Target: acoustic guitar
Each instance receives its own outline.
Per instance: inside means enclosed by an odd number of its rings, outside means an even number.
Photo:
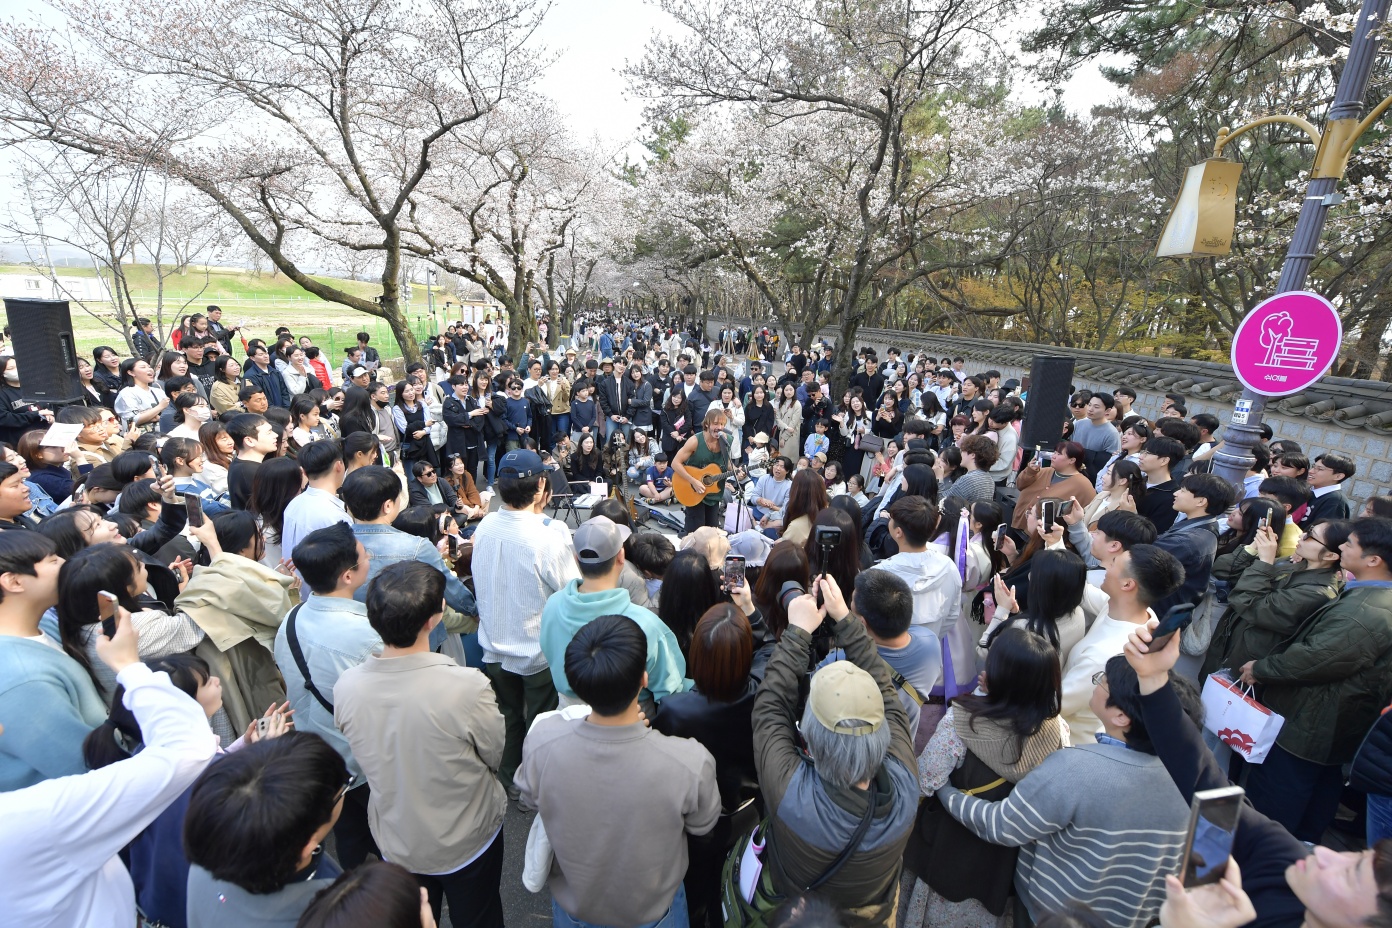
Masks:
[[[700,493],[685,480],[675,476],[672,485],[675,498],[684,508],[699,505],[709,496],[723,492],[725,480],[734,475],[734,471],[721,471],[719,465],[713,463],[700,468],[686,467],[688,474],[702,482],[706,488],[705,493]]]

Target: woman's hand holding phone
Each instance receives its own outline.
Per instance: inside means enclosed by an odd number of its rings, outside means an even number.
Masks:
[[[112,622],[114,620],[114,631],[109,637],[105,630],[94,638],[94,645],[99,659],[118,675],[122,670],[140,660],[138,651],[139,637],[129,612],[117,604],[113,604]],[[108,623],[104,619],[103,626]]]
[[[998,573],[995,577],[993,595],[997,607],[1006,609],[1009,614],[1014,614],[1020,612],[1017,598],[1014,588],[1006,586],[1002,575]]]
[[[1258,559],[1269,565],[1274,563],[1278,553],[1280,540],[1270,526],[1266,525],[1260,528],[1254,536],[1254,545]]]

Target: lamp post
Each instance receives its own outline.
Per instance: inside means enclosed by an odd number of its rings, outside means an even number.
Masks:
[[[1391,0],[1363,0],[1346,62],[1322,133],[1307,121],[1296,116],[1278,115],[1263,117],[1230,132],[1225,126],[1219,133],[1213,157],[1218,160],[1226,144],[1258,126],[1279,121],[1297,126],[1308,134],[1318,147],[1311,175],[1275,293],[1302,290],[1314,257],[1328,210],[1343,199],[1336,191],[1357,140],[1392,107],[1392,96],[1387,97],[1360,120],[1370,76],[1381,43],[1377,32],[1384,26]],[[1214,456],[1214,472],[1239,488],[1254,460],[1251,450],[1258,442],[1267,395],[1245,388],[1239,408],[1228,423],[1220,450]],[[1188,235],[1191,251],[1163,250],[1176,224],[1204,220],[1203,198],[1227,199],[1226,210],[1236,209],[1225,177],[1195,180],[1196,189],[1189,188],[1194,172],[1215,164],[1212,160],[1193,168],[1165,230],[1157,253],[1163,256],[1185,254],[1226,254],[1230,247],[1231,221],[1225,242],[1203,242],[1202,230]],[[1190,189],[1194,198],[1185,216],[1184,194]],[[1235,188],[1236,174],[1231,175],[1231,185]]]

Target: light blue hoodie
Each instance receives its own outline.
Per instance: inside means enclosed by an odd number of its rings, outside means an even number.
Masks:
[[[580,579],[575,579],[548,598],[541,617],[540,642],[542,651],[550,667],[554,684],[558,692],[571,698],[578,698],[569,685],[564,669],[565,649],[582,626],[601,616],[619,614],[634,620],[646,635],[648,646],[647,666],[648,689],[658,702],[671,693],[689,690],[693,685],[685,678],[686,664],[675,635],[653,612],[632,603],[627,591],[621,587],[594,593],[579,592]]]
[[[20,789],[51,778],[86,773],[87,769],[81,753],[82,741],[91,730],[105,721],[108,709],[88,674],[77,661],[57,648],[34,639],[0,635],[0,717],[6,729],[0,740],[0,792]]]

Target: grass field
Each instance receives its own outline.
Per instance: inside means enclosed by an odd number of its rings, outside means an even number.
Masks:
[[[270,341],[277,326],[286,325],[297,335],[308,335],[336,361],[341,361],[344,346],[353,343],[356,332],[367,331],[386,357],[399,353],[384,321],[320,299],[281,275],[259,274],[239,268],[194,267],[185,275],[174,275],[164,279],[163,326],[166,332],[177,326],[180,317],[203,311],[210,303],[222,306],[224,325],[243,324],[246,337],[259,337]],[[117,347],[122,340],[111,303],[104,302],[81,304],[71,302],[72,323],[79,350],[88,356],[95,345],[109,344]],[[139,313],[155,319],[158,304],[158,282],[152,265],[135,265],[126,267]],[[414,329],[420,334],[429,330],[426,287],[413,284],[410,313]],[[337,287],[369,298],[380,292],[374,283],[319,277]],[[58,277],[95,278],[95,268],[57,268]],[[35,275],[32,267],[0,264],[0,275]],[[460,304],[455,294],[433,287],[437,313],[447,300]]]

